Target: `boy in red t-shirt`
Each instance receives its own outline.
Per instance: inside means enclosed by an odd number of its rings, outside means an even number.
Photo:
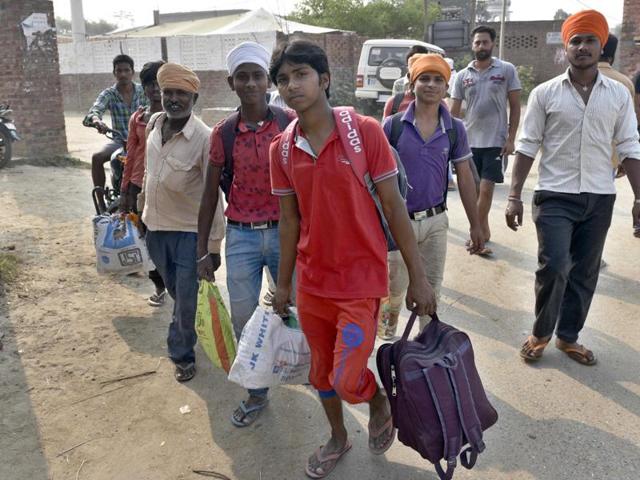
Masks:
[[[271,193],[269,171],[269,146],[272,139],[295,117],[294,112],[267,105],[266,92],[270,84],[267,70],[269,65],[270,52],[257,42],[243,42],[231,50],[226,58],[229,73],[228,82],[231,89],[238,95],[241,105],[239,110],[217,124],[211,134],[210,161],[198,219],[198,275],[202,278],[214,281],[214,272],[220,261],[208,253],[207,246],[215,210],[219,202],[219,187],[226,182],[228,205],[225,211],[227,219],[225,258],[232,321],[236,337],[240,338],[243,329],[258,305],[264,267],[269,269],[273,278],[277,278],[279,251],[278,230],[279,200]],[[256,420],[268,402],[268,388],[248,389],[248,399],[240,403],[231,416],[231,422],[237,427],[247,427]],[[226,162],[224,141],[226,127],[235,130],[231,152],[233,169]]]
[[[270,151],[272,193],[280,197],[280,259],[274,308],[277,313],[284,314],[291,294],[294,266],[297,280],[296,302],[302,328],[309,343],[312,357],[310,381],[317,390],[332,430],[331,439],[309,458],[305,471],[310,478],[324,478],[351,447],[342,418],[342,399],[352,403],[368,402],[370,407],[369,447],[374,454],[383,454],[396,438],[388,401],[366,364],[374,346],[379,300],[388,292],[387,245],[374,202],[353,171],[340,137],[333,111],[328,101],[330,76],[326,53],[311,42],[297,41],[281,47],[273,54],[269,74],[288,106],[296,111],[299,118],[285,156],[282,137],[275,138]],[[426,279],[404,202],[398,190],[396,165],[381,127],[374,119],[357,115],[355,119],[366,157],[367,169],[375,183],[392,234],[408,266],[411,281],[407,294],[407,306],[421,315],[435,312],[435,296]]]

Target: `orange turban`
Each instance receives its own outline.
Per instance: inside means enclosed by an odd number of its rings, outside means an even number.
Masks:
[[[160,89],[171,88],[177,89],[193,93],[197,93],[200,85],[200,81],[195,73],[190,69],[179,64],[173,63],[166,63],[160,67],[157,73],[157,79]]]
[[[440,74],[448,84],[451,76],[451,69],[443,57],[437,54],[414,54],[409,60],[409,65],[410,83],[413,84],[422,73],[428,72],[432,72]]]
[[[563,42],[566,46],[572,37],[578,34],[593,34],[600,40],[601,49],[607,43],[609,31],[607,20],[601,13],[595,10],[584,10],[569,16],[563,23],[561,31]]]

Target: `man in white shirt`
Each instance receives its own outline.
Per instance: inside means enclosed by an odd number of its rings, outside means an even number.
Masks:
[[[626,169],[636,199],[632,211],[634,223],[640,219],[640,148],[632,98],[624,86],[598,72],[598,61],[608,36],[608,25],[603,15],[593,9],[573,14],[563,24],[562,35],[570,67],[565,73],[536,87],[531,94],[517,150],[506,214],[507,226],[516,231],[522,224],[523,205],[519,196],[538,150],[542,151],[539,166],[539,181],[533,197],[533,219],[536,225],[539,245],[535,287],[536,301],[534,330],[521,347],[520,356],[528,361],[538,361],[556,329],[556,347],[581,364],[593,366],[596,362],[595,354],[576,341],[586,319],[598,279],[600,262],[615,200],[615,188],[611,168],[612,144]]]
[[[164,281],[167,289],[174,302],[172,320],[169,326],[167,342],[169,356],[175,365],[175,377],[178,382],[189,381],[196,373],[194,347],[196,343],[195,320],[198,290],[197,263],[205,261],[211,256],[214,270],[220,266],[220,245],[225,233],[222,206],[218,204],[207,255],[197,259],[197,231],[199,207],[206,180],[206,169],[209,159],[211,129],[204,124],[193,112],[193,107],[197,99],[200,82],[196,74],[186,67],[173,63],[166,63],[158,70],[157,80],[162,92],[162,102],[164,110],[151,117],[147,126],[148,132],[145,161],[142,219],[147,228],[146,241],[149,253]]]

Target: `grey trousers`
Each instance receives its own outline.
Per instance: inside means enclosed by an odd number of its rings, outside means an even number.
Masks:
[[[533,203],[533,219],[536,225],[538,240],[538,265],[535,282],[535,321],[532,334],[538,337],[551,336],[555,328],[557,337],[568,343],[576,342],[586,319],[597,283],[602,253],[611,221],[615,195],[605,195],[589,193],[572,194],[543,191],[534,192]]]

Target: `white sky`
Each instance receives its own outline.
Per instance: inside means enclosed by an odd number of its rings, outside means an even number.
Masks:
[[[174,0],[83,0],[83,6],[85,18],[93,21],[103,19],[116,23],[122,27],[134,25],[152,24],[152,11],[157,8],[162,13],[180,11],[213,10],[218,9],[241,8],[251,9],[262,7],[275,13],[286,14],[294,8],[298,0],[232,0],[182,0],[178,3]],[[561,8],[570,13],[589,8],[597,9],[607,17],[611,27],[620,24],[622,19],[623,0],[511,0],[512,20],[551,20],[557,9]],[[55,15],[70,19],[70,0],[53,0]]]

